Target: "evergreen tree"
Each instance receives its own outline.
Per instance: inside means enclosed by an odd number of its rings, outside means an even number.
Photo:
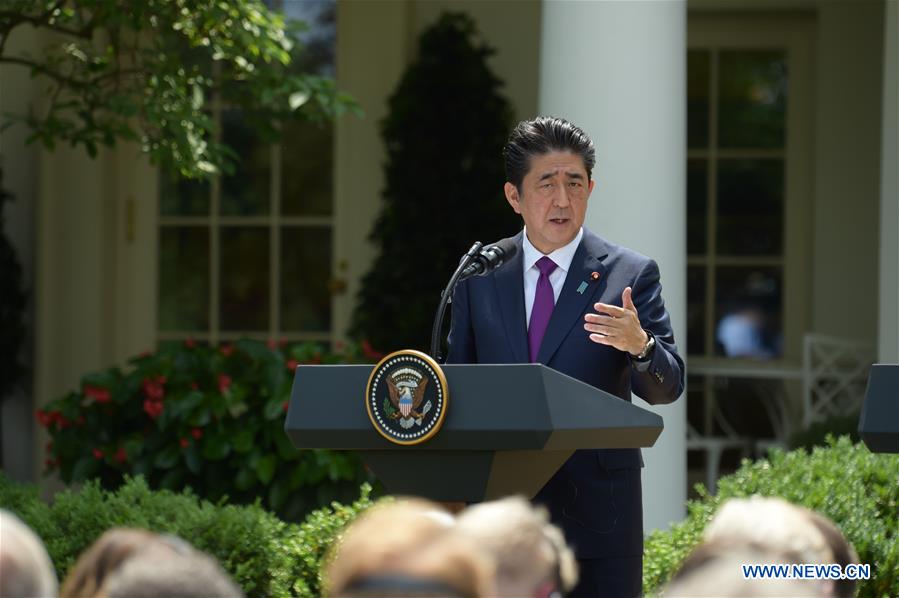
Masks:
[[[502,150],[512,125],[511,108],[501,93],[502,82],[488,69],[487,58],[495,52],[478,38],[473,20],[465,14],[447,13],[421,35],[417,60],[409,66],[389,102],[389,114],[381,124],[387,154],[383,208],[370,237],[380,251],[371,270],[364,278],[353,322],[353,333],[383,351],[411,348],[428,351],[432,322],[442,289],[465,252],[477,239],[485,244],[513,234],[521,223],[504,198],[502,188],[505,181]]]
[[[12,392],[21,381],[24,372],[20,360],[21,351],[25,338],[25,332],[23,319],[25,307],[25,295],[22,289],[22,269],[14,250],[5,233],[4,204],[12,199],[12,195],[4,190],[2,184],[2,168],[0,168],[0,400]]]

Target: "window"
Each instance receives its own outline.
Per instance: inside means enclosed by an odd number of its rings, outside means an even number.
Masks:
[[[329,342],[331,338],[331,276],[333,236],[333,127],[300,122],[289,124],[280,144],[271,145],[258,138],[247,115],[230,107],[216,104],[213,109],[218,135],[239,154],[239,162],[233,174],[219,176],[209,182],[173,181],[164,176],[160,186],[159,231],[158,339],[162,342],[192,338],[213,343],[243,337]],[[300,40],[305,50],[297,70],[334,76],[336,0],[309,0],[302,2],[269,2],[272,7],[311,24]]]

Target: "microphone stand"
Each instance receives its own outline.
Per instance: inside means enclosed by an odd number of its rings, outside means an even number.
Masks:
[[[456,285],[460,282],[460,278],[464,270],[479,253],[483,245],[481,242],[476,242],[463,257],[459,265],[451,277],[446,287],[441,294],[441,298],[432,327],[431,345],[430,354],[438,363],[443,362],[439,352],[441,333],[446,307],[451,300]]]

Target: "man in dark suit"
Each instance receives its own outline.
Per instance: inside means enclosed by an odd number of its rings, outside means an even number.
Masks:
[[[541,117],[518,124],[504,149],[507,178],[504,195],[514,211],[522,216],[526,228],[514,238],[521,251],[491,274],[460,283],[454,295],[447,363],[512,363],[539,362],[630,402],[632,392],[653,404],[673,402],[684,391],[684,364],[677,351],[670,321],[661,296],[660,273],[655,261],[609,242],[583,228],[587,202],[596,182],[590,177],[595,163],[594,145],[585,132],[563,119]],[[575,550],[580,566],[580,581],[572,596],[638,596],[641,592],[643,540],[642,530],[641,457],[638,449],[577,450],[534,499],[545,504]]]

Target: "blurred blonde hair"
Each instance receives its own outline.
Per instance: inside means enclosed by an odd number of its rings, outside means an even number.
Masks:
[[[454,533],[454,518],[437,504],[419,499],[401,499],[373,507],[353,522],[333,548],[328,560],[324,584],[327,594],[340,597],[361,596],[453,595],[479,597],[492,595],[492,561],[470,540]],[[410,582],[433,582],[435,591],[417,594],[415,589],[406,590],[401,587],[403,579]],[[391,580],[401,585],[390,587]],[[438,588],[443,588],[447,591],[441,595]]]
[[[457,525],[459,532],[470,536],[479,544],[491,552],[496,562],[496,585],[501,595],[531,595],[541,583],[553,579],[559,591],[567,591],[573,588],[577,580],[577,565],[573,552],[566,544],[561,530],[550,523],[545,509],[534,506],[522,497],[516,496],[471,506],[459,515]]]
[[[57,591],[57,579],[53,566],[41,540],[30,528],[11,512],[0,509],[0,595],[4,598],[31,598],[35,596],[55,596]]]
[[[138,552],[149,547],[157,547],[166,552],[173,553],[177,552],[175,546],[158,534],[143,529],[113,528],[103,533],[86,551],[81,554],[65,579],[60,592],[60,598],[78,598],[95,595],[101,592],[106,581],[110,575],[122,567],[124,563]]]

